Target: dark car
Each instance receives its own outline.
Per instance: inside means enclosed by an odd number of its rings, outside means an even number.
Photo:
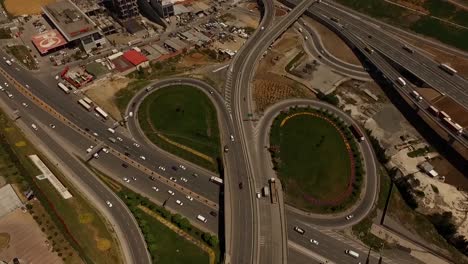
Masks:
[[[241,181],[238,186],[239,186],[239,189],[242,189],[243,187],[243,183]]]
[[[210,211],[210,215],[213,215],[211,216],[216,217],[217,215],[218,214],[214,211]]]
[[[175,166],[170,167],[175,171],[177,171],[179,169]]]
[[[126,152],[125,153],[124,152],[125,156],[130,156],[130,153]]]
[[[153,181],[157,180],[156,179],[154,176],[150,176],[149,179]]]
[[[128,168],[128,165],[124,163],[123,162],[122,167],[127,168]]]

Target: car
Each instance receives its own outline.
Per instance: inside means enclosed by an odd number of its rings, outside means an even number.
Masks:
[[[296,225],[293,229],[293,230],[302,235],[306,234],[305,233],[305,230],[304,230],[301,228],[297,226]]]
[[[106,205],[107,203],[108,207],[112,207],[113,206],[111,202],[110,201],[106,201]]]
[[[126,152],[124,152],[124,155],[128,157],[130,156],[130,153]]]
[[[263,25],[260,29],[263,30],[265,29]]]
[[[0,84],[0,91],[5,91],[5,90]]]
[[[37,125],[33,123],[32,122],[31,126],[33,129],[37,131],[38,129]]]
[[[209,92],[211,95],[215,93],[213,92],[215,91],[211,90]]]
[[[175,194],[172,190],[168,190],[168,193],[173,196]]]
[[[213,215],[211,216],[216,217],[217,215],[218,214],[214,211],[210,211],[210,215]]]
[[[123,181],[128,183],[131,181],[127,178],[125,177],[124,176]]]
[[[189,181],[185,178],[183,177],[179,178],[184,182],[188,183],[187,182]]]
[[[122,163],[122,167],[127,168],[128,168],[128,165],[124,163]]]
[[[232,135],[230,135],[230,139],[233,143],[234,141],[234,136]]]
[[[186,197],[189,201],[193,201],[193,197],[187,195]]]
[[[59,78],[58,74],[57,76],[56,74],[55,79],[58,80]]]
[[[170,167],[173,169],[171,170],[177,171],[179,169],[175,166]]]
[[[53,124],[49,124],[49,125],[53,130],[55,127],[55,125]]]
[[[174,182],[177,182],[177,179],[174,177],[170,177],[170,180]]]
[[[109,150],[107,148],[103,148],[102,151],[107,154],[109,153]]]
[[[94,158],[98,159],[99,158],[99,154],[98,153],[94,153],[93,156]]]
[[[94,132],[93,131],[93,135],[96,137],[98,137],[98,133]]]
[[[120,137],[117,137],[117,140],[121,142],[124,140]]]
[[[160,190],[155,186],[153,186],[152,189],[157,192],[158,191]]]
[[[4,82],[6,83],[4,83],[6,87],[9,87],[8,83]]]
[[[229,150],[229,148],[226,144],[224,147],[224,151],[226,154]]]
[[[346,220],[349,220],[353,218],[355,216],[351,214],[347,216],[346,215]]]
[[[24,102],[23,101],[22,106],[27,108],[28,106],[28,104]]]
[[[183,205],[183,202],[179,201],[181,200],[176,200],[176,204],[181,205]]]
[[[142,155],[141,154],[140,159],[145,160],[146,160],[146,157]]]
[[[256,195],[259,200],[261,197],[261,193],[259,192],[257,192]]]
[[[155,181],[157,179],[153,176],[151,176],[148,178],[152,181]]]
[[[179,168],[183,169],[181,170],[186,170],[186,167],[183,165],[179,165]]]
[[[164,166],[159,166],[158,168],[163,171],[165,171],[166,170]]]
[[[7,95],[9,98],[13,98],[14,97],[13,94],[12,94],[8,92]]]
[[[240,190],[241,189],[243,188],[243,182],[239,182],[238,186]]]
[[[138,148],[141,146],[137,143],[135,142],[134,142],[133,145]]]
[[[133,117],[133,112],[129,112],[129,117]]]
[[[134,182],[135,180],[136,182],[137,178],[133,176],[131,177]]]
[[[310,243],[312,243],[318,246],[319,244],[319,242],[318,241],[314,239],[310,239]]]

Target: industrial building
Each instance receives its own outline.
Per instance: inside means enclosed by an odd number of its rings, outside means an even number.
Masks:
[[[174,4],[169,0],[150,0],[150,3],[152,7],[156,10],[159,16],[163,18],[167,18],[174,15]]]
[[[137,0],[112,0],[112,3],[116,13],[119,18],[119,19],[124,20],[135,17],[139,15],[138,5],[137,4]]]
[[[104,37],[94,22],[79,8],[75,4],[69,0],[62,0],[60,1],[43,6],[42,9],[46,18],[59,32],[70,46],[76,45],[81,47],[84,51],[88,53],[103,46],[106,42]]]

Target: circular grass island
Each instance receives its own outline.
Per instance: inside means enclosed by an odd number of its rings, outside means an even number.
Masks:
[[[217,159],[220,155],[220,140],[216,109],[205,93],[195,87],[187,85],[173,85],[158,89],[145,98],[138,109],[138,121],[142,130],[151,142],[163,149],[184,159],[192,162],[213,171],[217,171]]]
[[[331,213],[340,211],[348,208],[355,202],[359,195],[363,172],[361,158],[357,145],[347,125],[333,114],[323,110],[316,110],[308,108],[293,108],[288,111],[280,113],[273,122],[270,135],[270,151],[275,169],[285,191],[286,202],[295,207],[307,211],[319,213]]]

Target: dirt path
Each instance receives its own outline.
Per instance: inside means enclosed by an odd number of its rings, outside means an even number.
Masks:
[[[39,14],[42,12],[40,7],[47,4],[56,2],[58,0],[5,0],[4,3],[5,8],[10,15],[16,16],[34,14]]]

